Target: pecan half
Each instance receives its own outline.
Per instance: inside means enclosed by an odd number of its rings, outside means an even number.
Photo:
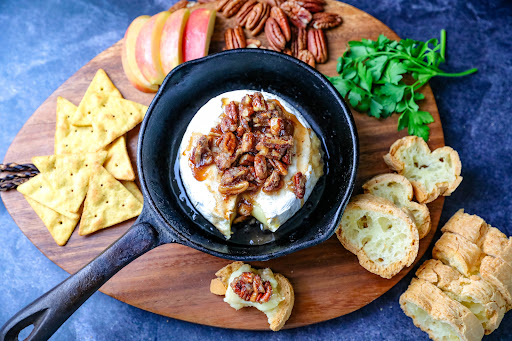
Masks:
[[[279,171],[275,170],[274,170],[264,183],[262,188],[264,192],[268,193],[276,190],[279,189],[281,179]]]
[[[247,46],[244,32],[241,26],[237,26],[236,28],[228,28],[225,32],[225,38],[226,48],[227,50],[240,48],[244,48]]]
[[[326,62],[328,58],[328,54],[325,34],[324,34],[323,30],[313,29],[308,29],[308,49],[313,55],[317,63],[322,63]]]
[[[292,26],[292,32],[291,45],[292,55],[297,58],[298,58],[299,53],[302,49],[303,50],[307,49],[307,33],[306,29],[302,28],[299,28],[295,26]]]
[[[229,169],[224,172],[221,178],[221,184],[224,185],[229,185],[237,183],[245,179],[243,179],[248,173],[248,168],[239,166],[240,167],[233,167]]]
[[[225,17],[229,18],[233,16],[238,13],[238,12],[245,3],[248,0],[230,0],[224,7],[222,12]]]
[[[171,13],[176,11],[179,9],[186,8],[189,2],[187,1],[189,0],[181,0],[177,2],[167,10]]]
[[[297,58],[313,67],[317,66],[316,65],[315,57],[314,56],[309,50],[305,49],[306,50],[301,50],[298,54]]]
[[[242,140],[241,147],[241,151],[245,153],[254,151],[254,147],[255,145],[256,139],[253,133],[248,132],[243,135]]]
[[[223,134],[217,142],[221,151],[230,155],[233,155],[235,151],[237,144],[236,138],[234,134],[230,132],[228,132]]]
[[[266,22],[265,27],[265,33],[270,45],[279,51],[282,51],[285,47],[287,41],[285,36],[282,31],[277,21],[273,17],[269,17]]]
[[[239,276],[232,281],[230,285],[234,293],[235,293],[242,299],[246,301],[256,302],[261,303],[268,302],[272,294],[272,287],[269,281],[262,281],[261,276],[257,274],[250,272],[244,272]]]
[[[297,172],[293,177],[294,188],[294,192],[296,196],[297,199],[303,199],[305,194],[306,177],[300,172]]]
[[[270,121],[270,131],[273,135],[278,136],[280,136],[282,131],[284,131],[284,120],[280,118],[276,117],[272,117]]]
[[[290,0],[283,3],[281,7],[288,16],[290,20],[295,26],[305,28],[312,19],[312,13],[307,10],[296,2],[292,0]]]
[[[252,9],[258,2],[257,0],[249,0],[242,6],[237,14],[236,18],[237,24],[241,26],[245,26],[247,21],[248,15],[251,11]]]
[[[249,182],[247,181],[242,181],[235,184],[227,185],[219,185],[218,189],[221,194],[226,195],[236,195],[242,193],[247,190],[249,186]]]
[[[225,106],[224,111],[225,109],[225,115],[222,119],[221,122],[221,129],[223,133],[230,131],[232,132],[236,131],[238,123],[238,108],[235,102],[230,102],[229,104]]]
[[[286,13],[279,7],[272,7],[270,13],[270,17],[274,19],[278,24],[282,32],[285,37],[287,42],[290,41],[291,37],[291,28]]]
[[[261,47],[261,41],[256,39],[255,39],[250,38],[246,40],[247,44],[247,48],[248,47],[258,48]]]
[[[242,166],[249,166],[253,165],[255,157],[253,155],[249,154],[245,154],[240,158],[239,163]]]
[[[261,180],[266,179],[267,175],[267,166],[265,157],[261,155],[256,155],[254,159],[254,167],[256,176]]]
[[[263,111],[267,109],[266,101],[265,100],[263,96],[260,92],[257,92],[252,95],[252,103],[254,111],[257,112]]]
[[[295,1],[301,6],[303,7],[312,13],[320,12],[323,11],[323,8],[325,4],[325,0],[293,0]]]
[[[258,5],[254,6],[253,11],[260,5],[261,5],[261,8],[256,11],[259,12],[259,15],[255,15],[253,21],[252,19],[253,24],[251,24],[252,28],[249,28],[249,26],[245,26],[251,30],[252,37],[253,36],[257,36],[264,28],[264,26],[270,14],[270,6],[266,3],[259,3]],[[251,15],[250,13],[247,22],[249,23],[251,20]]]
[[[313,14],[313,18],[311,22],[311,26],[316,29],[328,29],[336,27],[342,24],[343,20],[342,19],[338,14],[334,13],[320,12],[322,13],[317,13]]]
[[[288,169],[287,171],[288,166],[282,162],[277,160],[270,160],[270,161],[273,166],[275,170],[279,171],[280,174],[284,176],[288,174]]]
[[[202,135],[197,141],[195,146],[192,151],[189,158],[190,162],[196,167],[199,167],[211,164],[213,160],[212,154],[209,147],[208,140],[206,136]]]
[[[216,5],[216,11],[218,12],[222,12],[223,10],[231,0],[219,0]]]

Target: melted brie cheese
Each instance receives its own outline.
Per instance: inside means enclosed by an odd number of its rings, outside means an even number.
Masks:
[[[281,98],[273,94],[261,91],[266,100],[276,99],[287,112],[295,116],[296,120],[294,127],[294,150],[295,155],[292,159],[292,163],[288,168],[288,174],[283,178],[285,185],[280,190],[270,193],[259,191],[257,195],[251,199],[253,206],[252,215],[270,230],[274,232],[300,209],[309,197],[318,180],[323,174],[323,164],[320,143],[319,139],[301,114]],[[257,92],[253,90],[238,90],[221,94],[212,99],[200,108],[189,124],[181,142],[180,151],[180,174],[188,196],[195,208],[209,221],[229,240],[231,233],[231,224],[236,215],[237,202],[239,197],[235,195],[223,196],[217,191],[222,175],[214,164],[207,167],[203,176],[204,180],[198,182],[189,164],[189,157],[197,138],[203,135],[208,135],[211,129],[220,123],[223,110],[223,104],[232,101],[240,101],[244,95]],[[306,176],[306,191],[303,199],[297,199],[290,185],[293,177],[298,171]]]

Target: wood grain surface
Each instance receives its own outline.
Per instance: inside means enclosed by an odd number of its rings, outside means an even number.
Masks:
[[[153,250],[136,260],[121,271],[102,287],[101,291],[124,302],[155,313],[196,323],[229,328],[260,330],[269,329],[265,316],[255,309],[233,310],[220,297],[209,293],[209,284],[215,272],[229,262],[180,245],[164,245]],[[296,296],[295,306],[286,328],[302,326],[334,318],[354,311],[374,300],[395,285],[411,268],[405,269],[392,279],[387,280],[366,271],[359,265],[356,257],[341,246],[335,236],[320,245],[269,261],[251,263],[257,267],[269,267],[289,278],[294,287]],[[104,69],[125,98],[145,104],[151,103],[153,95],[140,92],[131,86],[124,74],[121,63],[121,41],[97,56],[57,89],[36,111],[19,132],[6,154],[5,162],[29,162],[32,156],[53,154],[56,101],[57,96],[63,96],[77,105],[98,68]],[[5,206],[21,230],[47,257],[69,273],[74,273],[100,253],[120,236],[133,224],[132,220],[101,231],[89,236],[78,236],[78,227],[65,247],[58,246],[30,206],[17,191],[1,193]],[[406,131],[396,132],[397,116],[384,120],[379,120],[354,112],[360,140],[360,163],[355,193],[361,192],[360,185],[372,176],[389,171],[382,158],[396,139],[406,135]],[[397,40],[397,35],[382,23],[366,13],[346,4],[329,0],[325,11],[340,13],[344,22],[341,27],[327,32],[330,58],[328,63],[317,66],[320,72],[335,76],[336,60],[344,51],[348,41],[364,38],[376,39],[380,33]],[[431,125],[430,148],[444,146],[444,138],[436,104],[430,86],[423,89],[425,97],[420,109],[432,112],[435,122]],[[420,242],[419,260],[431,242],[439,220],[444,200],[440,198],[429,205],[433,225],[432,232]],[[220,51],[224,48],[223,35],[226,27],[234,27],[233,19],[227,20],[218,14],[210,52]],[[138,127],[128,134],[129,152],[133,163],[135,163]],[[257,37],[265,44],[264,33]]]

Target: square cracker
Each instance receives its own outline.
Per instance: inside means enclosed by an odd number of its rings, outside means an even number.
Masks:
[[[128,100],[120,98],[109,98],[104,107],[99,112],[96,118],[93,120],[94,140],[96,144],[95,150],[98,150],[106,146],[112,142],[117,138],[124,135],[142,121],[148,108],[147,106]]]
[[[126,144],[126,140],[125,136],[121,136],[105,148],[108,154],[104,164],[104,166],[110,174],[111,173],[117,180],[135,180],[135,175],[127,150]]]
[[[41,173],[18,187],[19,192],[48,207],[63,215],[73,218],[75,214],[69,214],[78,212],[87,192],[91,172],[95,164],[103,164],[107,154],[106,151],[96,153],[56,155],[35,157],[31,159]]]
[[[63,215],[26,196],[25,198],[45,225],[55,241],[58,245],[63,246],[67,243],[77,224],[80,219],[80,215],[77,214],[72,218]]]
[[[78,126],[90,126],[101,108],[105,105],[109,98],[122,98],[121,94],[111,81],[103,69],[99,69],[95,75],[81,101],[75,113],[71,118],[72,124]]]
[[[77,108],[73,103],[59,96],[57,99],[56,122],[55,143],[54,148],[55,154],[70,154],[84,152],[93,152],[94,145],[91,142],[93,135],[93,130],[92,126],[75,126],[71,124],[70,119],[76,112]]]
[[[141,213],[143,205],[130,191],[117,180],[103,167],[99,165],[95,165],[90,181],[79,230],[79,235],[86,235],[117,224],[137,216]]]

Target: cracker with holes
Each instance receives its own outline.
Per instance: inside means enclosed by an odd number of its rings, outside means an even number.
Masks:
[[[29,197],[24,197],[34,210],[48,230],[58,245],[62,246],[66,244],[80,219],[80,215],[76,214],[72,217],[65,216],[49,208]]]
[[[94,141],[96,150],[105,147],[119,137],[124,135],[142,121],[148,108],[147,106],[125,99],[111,97],[99,111],[97,115],[92,122],[94,133]]]
[[[99,165],[95,165],[90,181],[89,188],[85,202],[79,229],[79,235],[86,235],[117,224],[137,216],[141,213],[143,204],[121,183],[117,180],[103,167]]]
[[[425,237],[430,230],[431,224],[430,212],[425,204],[420,204],[412,201],[413,195],[413,189],[411,184],[408,179],[401,175],[392,173],[375,176],[363,185],[364,192],[392,201],[397,206],[412,216],[418,230],[419,238],[421,239]]]
[[[125,136],[121,136],[105,148],[108,154],[106,159],[104,165],[108,172],[112,174],[116,179],[121,180],[131,181],[135,180],[135,175],[127,150],[126,144],[126,140]]]
[[[431,152],[426,142],[422,139],[416,136],[408,136],[394,142],[390,148],[389,153],[384,156],[384,160],[391,169],[406,177],[411,183],[414,189],[414,194],[419,203],[427,203],[431,202],[441,195],[448,196],[457,188],[462,180],[461,173],[461,163],[458,153],[452,148],[447,146],[439,148]]]
[[[369,194],[363,194],[354,197],[346,207],[336,234],[343,246],[349,251],[357,255],[360,264],[367,270],[384,278],[391,278],[406,266],[410,266],[417,256],[419,244],[418,231],[411,216],[396,206],[391,201]]]
[[[56,155],[35,157],[31,159],[41,173],[18,187],[18,191],[23,194],[63,215],[73,218],[78,211],[86,195],[88,189],[91,172],[95,165],[101,165],[105,160],[107,153],[104,151],[95,153]]]
[[[99,111],[110,98],[122,98],[121,94],[108,77],[104,70],[99,69],[91,82],[74,115],[70,118],[73,125],[78,126],[91,126]]]

